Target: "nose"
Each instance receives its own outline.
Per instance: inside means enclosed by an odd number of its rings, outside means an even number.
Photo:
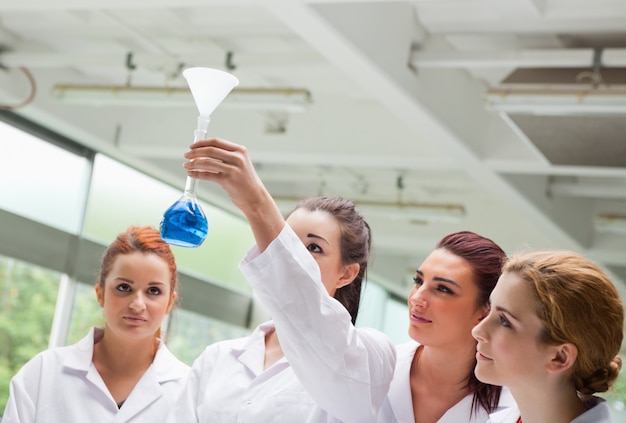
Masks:
[[[137,292],[133,297],[129,305],[129,308],[134,312],[140,312],[144,310],[145,308],[145,298],[144,300],[143,295],[141,292]]]
[[[416,307],[422,309],[428,307],[428,302],[426,298],[426,293],[422,286],[418,286],[416,285],[412,291],[409,297],[409,305],[412,307]]]
[[[471,333],[474,338],[478,341],[483,343],[487,342],[487,338],[485,328],[486,323],[489,317],[488,315],[487,317],[481,320],[477,325],[473,327]]]

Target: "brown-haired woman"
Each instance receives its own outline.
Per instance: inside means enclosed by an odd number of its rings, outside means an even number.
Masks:
[[[408,298],[409,314],[409,335],[413,340],[398,346],[396,370],[387,398],[381,410],[378,421],[382,423],[404,422],[451,423],[467,422],[480,423],[487,421],[491,412],[513,405],[513,401],[508,392],[501,392],[501,388],[480,382],[474,375],[476,360],[476,343],[471,334],[472,328],[486,316],[489,310],[489,296],[497,281],[505,258],[505,252],[491,240],[467,230],[446,235],[416,271],[415,284]]]
[[[311,198],[300,202],[286,220],[257,175],[245,147],[225,140],[215,138],[196,142],[186,154],[188,175],[220,184],[249,221],[256,243],[240,264],[240,268],[272,320],[259,326],[250,337],[218,343],[208,347],[192,366],[189,381],[169,421],[215,422],[220,421],[293,422],[373,422],[386,393],[393,374],[395,355],[393,345],[385,335],[377,331],[355,327],[361,288],[370,253],[371,239],[370,229],[351,201],[336,197]]]
[[[491,295],[491,312],[472,332],[478,343],[476,376],[485,382],[508,386],[519,407],[493,414],[490,421],[505,423],[525,422],[540,423],[607,423],[611,421],[608,404],[592,394],[607,391],[618,377],[622,363],[618,356],[623,338],[624,308],[618,292],[606,273],[593,263],[577,253],[553,251],[539,251],[516,255],[505,264],[502,275]]]
[[[98,302],[103,309],[105,323],[103,328],[94,327],[78,344],[51,349],[40,353],[23,366],[11,382],[9,399],[2,422],[100,422],[161,421],[174,403],[184,383],[189,367],[174,357],[158,337],[163,318],[171,309],[176,298],[177,270],[173,255],[168,244],[162,240],[158,231],[150,226],[133,227],[117,236],[104,253],[97,283],[95,287]]]

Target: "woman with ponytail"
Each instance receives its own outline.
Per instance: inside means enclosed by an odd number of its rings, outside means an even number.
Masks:
[[[216,138],[195,142],[185,156],[190,161],[185,164],[189,176],[218,183],[247,218],[257,243],[242,260],[239,267],[272,320],[259,325],[249,337],[210,344],[193,364],[187,384],[168,422],[232,422],[236,421],[306,423],[373,423],[386,394],[394,371],[395,350],[388,338],[379,331],[355,327],[361,292],[370,255],[371,235],[369,226],[350,200],[337,197],[315,197],[302,200],[285,219],[255,171],[245,146]]]
[[[520,254],[510,258],[503,268],[503,273],[491,295],[491,311],[472,331],[478,343],[476,375],[483,382],[508,386],[518,407],[491,415],[491,423],[606,423],[611,421],[607,402],[592,394],[606,392],[617,378],[621,367],[621,360],[618,356],[623,340],[624,308],[618,292],[609,278],[598,266],[576,253],[552,251],[543,251]]]

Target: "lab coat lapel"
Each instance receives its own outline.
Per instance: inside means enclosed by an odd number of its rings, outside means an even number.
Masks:
[[[74,348],[69,349],[67,355],[64,360],[63,365],[68,371],[84,373],[86,380],[97,388],[102,394],[104,398],[107,398],[114,403],[114,401],[107,387],[92,362],[93,357],[94,343],[95,337],[101,337],[101,329],[92,327],[88,334],[77,343]],[[108,401],[104,399],[101,401]]]
[[[149,406],[163,395],[163,391],[159,382],[156,377],[154,369],[154,365],[151,365],[138,382],[125,402],[117,414],[113,422],[125,422],[129,421],[136,415]]]
[[[520,415],[519,409],[514,405],[509,408],[490,414],[488,422],[491,423],[515,423]]]
[[[172,381],[180,379],[186,376],[188,370],[186,366],[178,360],[167,348],[161,341],[153,362],[138,382],[116,416],[115,422],[125,422],[130,420],[136,415],[156,401],[164,394],[163,384]]]

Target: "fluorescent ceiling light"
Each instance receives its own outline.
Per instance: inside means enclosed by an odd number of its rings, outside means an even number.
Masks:
[[[465,217],[466,211],[464,205],[454,204],[449,204],[429,203],[366,201],[354,200],[358,211],[362,213],[366,219],[373,218],[385,218],[393,220],[410,220],[430,222],[453,223],[458,223]],[[301,198],[286,196],[273,196],[279,207],[283,213],[290,212],[294,206]]]
[[[69,104],[99,106],[129,106],[152,107],[165,107],[194,106],[194,100],[188,87],[124,86],[74,85],[55,85],[52,90],[51,95],[58,100]],[[311,103],[311,94],[307,89],[288,88],[234,88],[219,107],[228,108],[292,112],[304,112]]]
[[[590,89],[552,90],[522,89],[496,89],[487,91],[486,96],[487,108],[494,111],[515,114],[558,115],[618,114],[626,114],[626,90]]]
[[[407,203],[376,203],[360,202],[356,201],[357,209],[361,211],[366,218],[373,217],[381,217],[393,220],[409,220],[446,223],[459,223],[465,216],[465,209],[462,205],[450,204]]]
[[[626,215],[612,214],[599,214],[594,217],[594,225],[597,231],[602,232],[606,232],[618,234],[622,234],[626,235]]]

